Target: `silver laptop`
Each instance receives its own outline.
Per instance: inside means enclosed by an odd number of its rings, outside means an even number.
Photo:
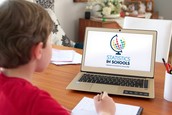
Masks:
[[[67,87],[66,89],[82,91],[95,92],[107,91],[110,94],[130,96],[148,98],[155,98],[154,87],[154,70],[155,58],[156,42],[157,32],[155,31],[124,29],[117,29],[97,28],[87,27],[85,33],[85,37],[81,69],[80,71]]]

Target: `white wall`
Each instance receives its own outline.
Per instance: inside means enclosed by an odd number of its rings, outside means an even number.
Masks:
[[[155,10],[159,12],[159,15],[163,17],[163,18],[168,20],[172,20],[172,0],[154,0],[155,2]],[[172,52],[172,42],[171,40],[171,45],[170,52]]]
[[[73,0],[55,0],[55,12],[59,20],[61,25],[65,32],[68,37],[74,41],[77,41],[78,37],[78,30],[79,18],[83,18],[84,16],[85,7],[86,3],[74,3]]]
[[[172,20],[172,0],[154,0],[155,2],[155,10],[159,12],[159,15],[164,17],[164,19],[168,19]]]

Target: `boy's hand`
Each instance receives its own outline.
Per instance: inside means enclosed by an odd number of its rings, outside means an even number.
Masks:
[[[99,94],[97,95],[93,98],[94,100],[96,110],[98,115],[115,115],[115,111],[116,107],[115,109],[115,104],[112,98],[108,96],[108,95],[105,91],[103,94]]]

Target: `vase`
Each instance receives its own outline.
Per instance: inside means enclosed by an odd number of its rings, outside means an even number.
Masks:
[[[102,17],[109,19],[119,18],[120,16],[120,14],[113,14],[104,16]]]

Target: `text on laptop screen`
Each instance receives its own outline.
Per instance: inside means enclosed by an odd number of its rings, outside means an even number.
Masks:
[[[151,62],[153,35],[149,34],[127,33],[113,32],[93,31],[88,31],[87,38],[86,48],[84,66],[92,67],[109,68],[114,69],[112,68],[119,69],[145,71],[151,71]]]

